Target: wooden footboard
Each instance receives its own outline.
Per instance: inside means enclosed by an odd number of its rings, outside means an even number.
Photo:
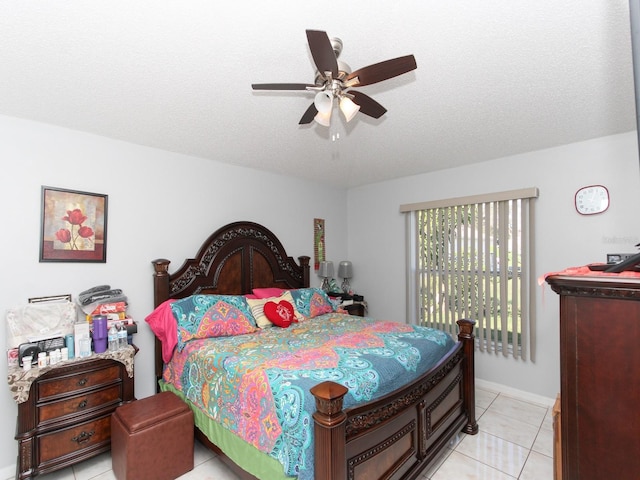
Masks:
[[[459,320],[459,343],[449,356],[436,367],[416,381],[400,391],[365,406],[343,411],[342,404],[347,388],[334,382],[324,382],[311,389],[316,401],[314,440],[315,444],[315,476],[316,480],[355,479],[412,479],[417,477],[439,454],[455,434],[461,431],[471,434],[479,432],[475,416],[475,398],[473,350],[474,344],[473,326],[475,322],[468,320]]]

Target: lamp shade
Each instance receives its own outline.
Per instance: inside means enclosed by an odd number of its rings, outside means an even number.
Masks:
[[[352,262],[348,261],[342,261],[339,263],[338,272],[338,276],[342,278],[352,278],[353,276],[353,271]]]
[[[319,92],[315,95],[314,104],[319,113],[325,114],[329,114],[332,110],[333,104],[333,97],[332,92],[325,90]]]
[[[343,96],[340,100],[340,108],[345,117],[347,122],[351,121],[360,109],[360,106],[353,102],[349,97]]]
[[[315,121],[319,124],[323,126],[328,127],[330,126],[331,115],[331,111],[327,113],[318,112],[314,118]]]
[[[334,274],[333,262],[331,261],[322,261],[319,266],[318,275],[321,277],[328,278],[332,278]]]

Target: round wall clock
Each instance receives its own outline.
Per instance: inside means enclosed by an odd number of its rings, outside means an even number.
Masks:
[[[601,185],[591,185],[580,188],[575,195],[575,207],[578,213],[585,215],[589,215],[601,213],[608,209],[610,201],[608,189]]]

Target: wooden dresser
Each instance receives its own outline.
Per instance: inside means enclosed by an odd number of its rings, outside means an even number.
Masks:
[[[561,464],[562,478],[566,480],[640,479],[640,277],[550,275],[546,280],[554,291],[560,295],[561,443],[562,460]]]
[[[17,479],[21,480],[69,466],[91,457],[110,450],[111,430],[110,421],[112,412],[121,404],[134,400],[134,379],[122,362],[114,359],[90,357],[82,360],[76,360],[46,371],[39,375],[31,382],[28,399],[18,404],[18,414],[16,436],[18,442]]]

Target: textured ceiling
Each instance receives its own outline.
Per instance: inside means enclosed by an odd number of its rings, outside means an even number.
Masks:
[[[214,2],[209,0],[74,1],[6,1],[0,3],[0,114],[35,120],[140,144],[342,186],[354,186],[521,153],[635,129],[628,0],[406,0],[402,1],[350,0],[337,9],[323,3],[295,0]],[[253,92],[250,83],[286,82],[313,83],[315,71],[306,41],[305,29],[323,30],[345,43],[341,58],[354,69],[411,53],[417,58],[417,71],[360,89],[389,109],[378,121],[360,114],[351,123],[335,122],[334,131],[315,124],[300,127],[297,122],[313,99],[312,92]],[[331,141],[329,133],[340,133],[339,141]]]

